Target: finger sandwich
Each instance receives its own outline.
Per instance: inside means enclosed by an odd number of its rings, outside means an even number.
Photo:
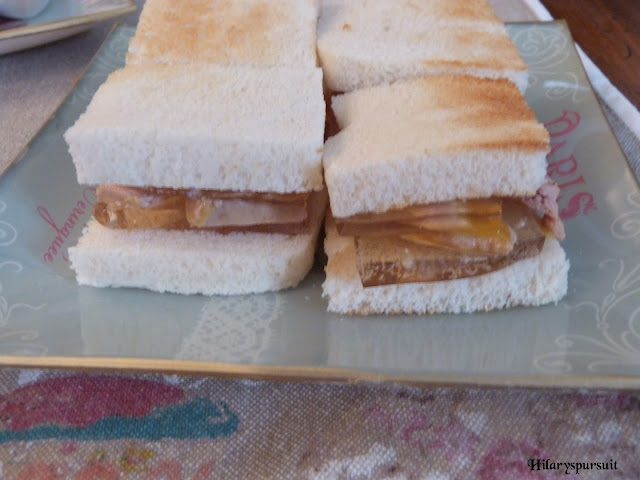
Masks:
[[[549,136],[514,83],[505,79],[490,79],[461,75],[437,75],[397,81],[392,84],[365,88],[332,97],[332,109],[341,131],[326,141],[323,161],[331,212],[326,227],[325,250],[328,256],[323,293],[327,298],[329,311],[348,314],[467,312],[497,309],[519,305],[539,305],[559,300],[566,294],[569,263],[559,242],[565,235],[557,210],[557,187],[546,176],[546,155],[549,151]]]
[[[95,95],[87,109],[65,135],[80,183],[97,186],[93,217],[76,246],[68,254],[80,285],[134,287],[185,294],[243,294],[283,289],[297,285],[312,267],[316,242],[326,204],[321,162],[325,116],[321,70],[315,64],[315,1],[258,2],[253,0],[174,2],[148,0],[124,68],[111,74]],[[277,26],[276,18],[287,5],[291,8]]]

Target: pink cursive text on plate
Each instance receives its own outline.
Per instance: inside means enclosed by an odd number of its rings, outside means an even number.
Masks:
[[[82,198],[77,201],[67,216],[63,224],[59,225],[46,207],[41,205],[36,208],[41,218],[54,230],[56,234],[43,256],[45,263],[52,263],[56,257],[61,254],[64,261],[68,262],[68,258],[63,253],[63,247],[66,240],[84,216],[94,203],[95,189],[87,187],[83,191]]]
[[[583,176],[578,174],[578,161],[574,155],[563,156],[562,150],[567,144],[567,136],[580,125],[581,117],[577,111],[563,111],[561,116],[545,124],[551,138],[551,150],[547,158],[549,162],[547,172],[558,184],[561,193],[558,198],[560,219],[573,218],[581,214],[586,215],[591,211],[597,209],[594,197],[590,192],[584,190],[585,180]]]

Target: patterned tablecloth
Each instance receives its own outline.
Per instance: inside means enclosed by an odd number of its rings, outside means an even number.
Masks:
[[[542,479],[574,474],[586,478],[640,479],[640,392],[524,389],[418,388],[390,385],[260,382],[199,377],[128,374],[102,374],[24,369],[1,369],[0,374],[0,478],[13,479],[289,479]],[[102,25],[83,35],[43,48],[0,58],[0,172],[11,162],[60,103],[105,37],[110,25]],[[640,122],[629,121],[629,108],[597,70],[589,71],[616,134],[638,175]],[[492,0],[504,20],[536,20],[546,14],[535,0]],[[135,14],[125,20],[136,22]]]
[[[30,370],[2,370],[0,376],[3,393],[0,399],[0,477],[25,480],[82,479],[337,479],[547,479],[569,474],[588,478],[640,479],[640,393],[564,391],[422,388],[375,385],[349,385],[306,383],[277,383],[176,376],[78,374]]]

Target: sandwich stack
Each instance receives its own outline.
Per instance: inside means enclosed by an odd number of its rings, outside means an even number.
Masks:
[[[296,285],[310,269],[326,203],[321,166],[325,113],[321,71],[316,65],[315,43],[317,8],[314,0],[283,0],[275,3],[255,0],[197,0],[186,4],[164,0],[148,0],[145,5],[124,69],[114,72],[100,88],[85,112],[65,135],[81,183],[98,185],[94,215],[76,246],[68,252],[79,283],[96,286],[125,286],[188,294],[236,294],[276,290]]]
[[[546,155],[549,150],[549,136],[520,93],[526,85],[526,68],[487,2],[460,0],[443,1],[324,0],[318,26],[318,50],[327,85],[339,93],[330,101],[339,132],[326,141],[323,162],[330,203],[325,244],[328,261],[323,289],[330,311],[349,314],[467,312],[523,305],[539,305],[559,300],[566,294],[569,263],[559,242],[565,235],[557,210],[558,187],[546,176]]]

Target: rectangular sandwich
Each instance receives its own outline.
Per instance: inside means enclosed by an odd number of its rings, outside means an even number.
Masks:
[[[566,294],[569,263],[559,242],[565,235],[557,210],[557,187],[546,175],[549,134],[536,119],[517,86],[507,79],[486,79],[463,75],[439,75],[397,81],[393,84],[366,88],[333,97],[331,105],[341,131],[326,141],[323,163],[331,210],[326,227],[325,249],[328,257],[323,293],[332,312],[357,314],[463,312],[497,309],[519,305],[539,305],[559,300]]]
[[[316,26],[318,11],[316,0],[192,0],[188,2],[169,0],[147,0],[141,13],[136,33],[129,45],[127,64],[134,65],[160,63],[210,63],[220,65],[249,65],[258,67],[289,66],[313,68],[317,66],[316,43]]]
[[[323,69],[327,88],[337,93],[380,84],[388,84],[399,79],[438,74],[465,74],[482,77],[511,79],[523,92],[527,84],[527,70],[504,26],[487,0],[321,0],[317,37],[318,56]]]
[[[111,74],[92,99],[86,111],[64,135],[81,183],[98,186],[94,215],[76,246],[69,249],[70,262],[80,284],[96,286],[124,286],[187,294],[238,294],[276,290],[296,285],[310,269],[326,203],[321,166],[325,114],[321,69],[285,67],[262,68],[200,64],[186,65],[157,65],[130,65]]]

